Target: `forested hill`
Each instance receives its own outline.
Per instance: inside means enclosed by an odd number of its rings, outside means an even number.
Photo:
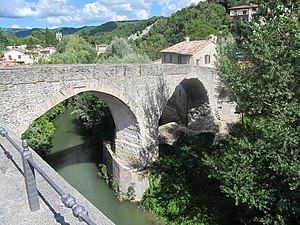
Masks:
[[[139,31],[143,30],[148,26],[154,23],[159,20],[164,20],[164,18],[162,17],[152,17],[152,18],[145,20],[122,21],[116,22],[111,21],[104,24],[100,26],[92,27],[87,27],[83,29],[76,33],[77,34],[85,38],[89,42],[93,44],[101,44],[99,43],[109,44],[114,37],[122,37],[127,39],[129,36]]]
[[[103,42],[108,42],[105,40],[111,40],[111,37],[119,36],[122,37],[127,37],[136,32],[141,31],[162,17],[152,17],[152,18],[145,20],[121,21],[111,21],[98,26],[86,26],[77,28],[71,27],[63,27],[52,29],[48,29],[52,32],[57,32],[57,31],[61,32],[64,36],[74,34],[90,36],[95,36],[97,37],[92,39],[95,40],[99,39]],[[18,38],[24,38],[28,36],[32,35],[32,33],[38,31],[42,32],[46,29],[40,28],[34,28],[30,29],[22,28],[1,28],[4,34],[12,33]]]
[[[186,37],[190,37],[191,40],[199,40],[208,38],[209,34],[214,34],[220,37],[227,35],[232,22],[229,15],[229,8],[233,6],[254,3],[252,4],[257,4],[261,2],[261,0],[255,0],[251,1],[247,0],[208,0],[205,2],[201,2],[182,9],[173,14],[168,18],[159,20],[151,29],[149,33],[136,41],[137,46],[149,56],[153,60],[158,59],[160,55],[159,51],[176,43],[183,41]]]

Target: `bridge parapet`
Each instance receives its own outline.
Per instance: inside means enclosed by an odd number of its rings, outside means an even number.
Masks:
[[[90,225],[99,224],[112,225],[114,224],[77,191],[73,188],[61,177],[44,161],[32,150],[27,149],[26,144],[23,144],[24,150],[20,147],[20,142],[11,131],[9,136],[4,128],[0,127],[0,139],[1,149],[0,154],[4,153],[0,158],[0,182],[2,190],[0,205],[1,209],[0,224],[41,224],[50,225],[58,223],[63,224],[83,224],[79,221],[83,221]],[[83,204],[90,214],[90,218],[87,214],[84,208],[77,204],[75,198],[79,202]],[[33,166],[41,176],[36,176],[32,170]],[[64,205],[73,209],[68,210]],[[65,193],[72,193],[73,197]],[[28,199],[26,196],[26,187],[27,189]],[[22,164],[25,166],[22,171]],[[62,196],[58,197],[57,193]]]

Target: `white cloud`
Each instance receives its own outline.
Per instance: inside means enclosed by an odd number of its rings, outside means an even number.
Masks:
[[[34,17],[36,16],[36,12],[33,9],[33,3],[26,2],[25,0],[10,0],[9,3],[7,1],[3,1],[1,0],[0,3],[0,17],[16,18],[25,17]]]
[[[202,0],[90,0],[90,2],[85,4],[82,8],[76,8],[75,5],[71,5],[76,1],[72,0],[36,0],[36,2],[28,2],[25,0],[10,0],[8,5],[5,0],[0,0],[0,18],[21,18],[26,17],[35,18],[41,21],[45,21],[49,24],[58,25],[66,23],[71,24],[83,25],[89,23],[93,23],[97,22],[101,23],[106,21],[115,20],[142,19],[150,18],[151,7],[154,2],[160,5],[162,15],[167,16],[181,8],[189,5],[192,3],[198,3]]]
[[[140,10],[135,13],[139,20],[140,19],[147,19],[149,16],[148,12],[144,9],[143,9],[141,10]]]
[[[182,8],[188,6],[192,4],[198,4],[199,2],[206,1],[206,0],[171,0],[157,0],[157,1],[160,5],[162,10],[161,11],[162,15],[167,16],[168,16],[173,13]]]
[[[117,21],[123,21],[128,20],[128,17],[126,16],[116,16],[114,20]]]
[[[10,27],[12,28],[16,28],[14,29],[20,28],[20,26],[16,24],[15,24]]]

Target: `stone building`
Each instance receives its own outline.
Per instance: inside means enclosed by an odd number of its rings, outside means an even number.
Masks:
[[[106,45],[104,44],[98,44],[95,46],[96,48],[97,55],[103,54],[104,53],[106,49]]]
[[[216,45],[217,37],[213,35],[210,35],[208,40],[196,40],[192,41],[187,36],[185,41],[178,43],[172,46],[161,51],[162,55],[162,63],[185,64],[189,64],[194,65],[214,68],[215,66],[214,64],[216,60]]]
[[[250,5],[243,5],[229,8],[230,12],[230,17],[233,19],[244,19],[248,21],[250,21],[252,18],[253,14],[255,14],[258,8],[258,5],[252,4],[248,4]]]

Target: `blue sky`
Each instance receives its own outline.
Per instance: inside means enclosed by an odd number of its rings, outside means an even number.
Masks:
[[[5,28],[23,28],[46,27],[50,28],[61,27],[79,27],[87,25],[98,25],[110,21],[114,21],[140,19],[147,19],[153,16],[168,16],[178,10],[191,4],[197,3],[204,0],[78,0],[0,0],[0,27]]]

